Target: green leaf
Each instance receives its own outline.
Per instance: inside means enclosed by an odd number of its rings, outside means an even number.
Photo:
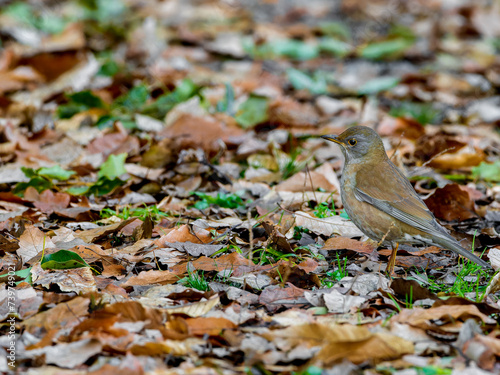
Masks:
[[[350,39],[351,35],[349,28],[344,24],[340,22],[334,22],[324,22],[320,23],[320,29],[322,33],[326,35],[330,35],[344,40]]]
[[[188,79],[183,79],[173,92],[164,94],[158,97],[156,101],[153,103],[144,107],[142,113],[158,119],[163,119],[168,112],[176,105],[187,100],[196,95],[199,90],[199,88],[195,83]]]
[[[41,269],[70,269],[86,267],[90,267],[87,262],[83,259],[76,253],[71,251],[65,250],[60,250],[52,254],[46,255],[41,259]]]
[[[22,197],[25,191],[29,186],[33,187],[40,193],[45,190],[50,189],[54,186],[52,182],[43,177],[39,176],[34,176],[36,177],[31,178],[29,182],[18,182],[13,190],[14,194]]]
[[[201,210],[203,210],[209,207],[211,205],[206,201],[197,201],[194,205],[195,208]]]
[[[25,175],[26,177],[31,178],[38,176],[38,174],[34,169],[25,167],[21,167],[21,169]]]
[[[88,188],[86,195],[92,195],[101,196],[106,195],[114,191],[118,187],[124,184],[125,181],[118,178],[113,179],[109,179],[106,177],[100,177],[97,182]]]
[[[193,192],[192,194],[200,198],[200,201],[196,202],[193,206],[201,210],[208,208],[210,204],[225,208],[237,208],[245,205],[245,203],[240,196],[234,193],[223,193],[219,192],[215,197],[211,195],[205,193],[199,192]]]
[[[72,171],[68,171],[64,170],[61,166],[57,165],[48,168],[44,167],[43,167],[37,170],[37,174],[41,176],[61,181],[65,181],[69,179],[70,177],[76,173],[76,172]]]
[[[86,195],[88,192],[90,187],[88,186],[74,186],[67,189],[66,190],[67,193],[72,195],[77,196]]]
[[[226,83],[225,86],[226,88],[225,97],[216,104],[216,108],[217,112],[225,112],[232,116],[234,115],[233,113],[234,101],[235,95],[233,87],[228,83]]]
[[[101,65],[98,72],[97,71],[97,76],[113,77],[115,75],[119,72],[120,68],[118,64],[113,60],[109,59],[109,60],[104,61]]]
[[[400,38],[387,41],[374,43],[368,45],[362,49],[360,54],[363,58],[376,60],[381,59],[387,57],[393,57],[401,54],[413,44],[413,41],[405,38]]]
[[[16,280],[16,285],[17,285],[23,282],[28,282],[26,283],[32,284],[31,271],[32,267],[30,267],[25,269],[19,270],[14,272],[14,275],[23,280],[17,281]],[[4,283],[8,283],[9,281],[9,277],[13,274],[9,272],[8,274],[6,273],[2,275],[0,275],[0,282]]]
[[[102,130],[102,129],[113,126],[114,122],[119,120],[119,117],[114,116],[110,115],[103,115],[97,120],[95,125],[100,129]]]
[[[431,124],[435,123],[438,119],[441,113],[440,111],[434,108],[432,104],[428,103],[423,103],[403,102],[398,105],[392,108],[389,112],[390,115],[394,117],[411,117],[422,125]]]
[[[316,366],[310,366],[305,370],[304,375],[321,375],[323,372],[324,371],[320,368]]]
[[[346,210],[342,210],[339,216],[345,219],[349,219],[348,220],[350,219],[348,215],[345,211]]]
[[[26,26],[32,27],[47,33],[54,34],[62,32],[67,25],[67,21],[49,10],[50,8],[44,8],[44,11],[37,15],[34,8],[28,3],[17,1],[8,6],[3,10],[3,14],[8,17],[16,20]]]
[[[145,104],[149,97],[149,93],[146,84],[142,84],[132,88],[129,92],[117,98],[113,104],[113,108],[125,109],[132,112],[139,111]]]
[[[82,91],[74,94],[66,95],[69,100],[67,104],[61,105],[57,108],[57,114],[59,118],[64,119],[70,118],[76,114],[93,108],[104,108],[105,106],[103,102],[99,97],[95,95],[90,91]]]
[[[367,95],[376,94],[382,91],[385,91],[394,87],[398,85],[400,81],[400,79],[396,77],[379,77],[381,78],[376,78],[365,83],[362,87],[358,89],[358,94],[363,95]]]
[[[268,120],[268,110],[269,104],[267,98],[253,95],[252,94],[245,102],[241,104],[237,111],[235,118],[238,124],[244,128],[247,129],[264,122]]]
[[[302,60],[300,61],[309,60],[318,57],[319,53],[319,50],[318,46],[301,41],[292,39],[285,39],[281,40],[277,40],[270,43],[271,50],[278,56],[286,56],[296,60]]]
[[[342,57],[346,55],[351,51],[351,47],[349,44],[334,38],[329,37],[325,37],[320,40],[319,46],[320,50],[331,54],[335,56]]]
[[[125,167],[124,166],[127,155],[126,153],[121,153],[123,154],[115,155],[111,154],[106,161],[102,164],[98,173],[98,177],[105,177],[112,180],[126,173]]]
[[[314,78],[304,73],[299,70],[291,68],[287,70],[287,75],[292,85],[295,89],[300,90],[305,89],[314,94],[323,94],[328,92],[327,83],[325,79],[324,75],[317,74]]]
[[[478,166],[472,168],[472,173],[474,178],[478,178],[483,180],[495,182],[500,182],[500,160],[498,160],[493,163],[489,163],[483,162]]]
[[[82,91],[67,96],[69,97],[70,101],[76,104],[80,104],[85,106],[88,108],[103,108],[104,104],[100,97],[99,97],[95,95],[90,91]]]

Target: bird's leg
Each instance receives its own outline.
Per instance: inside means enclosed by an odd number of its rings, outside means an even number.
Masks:
[[[391,256],[390,256],[387,268],[387,271],[391,277],[395,275],[394,270],[396,260],[396,256],[399,245],[399,243],[397,243],[394,245],[396,246],[392,245],[392,249]]]
[[[377,247],[380,247],[383,243],[391,230],[395,225],[395,224],[396,223],[392,222],[388,229],[382,238],[377,244]]]

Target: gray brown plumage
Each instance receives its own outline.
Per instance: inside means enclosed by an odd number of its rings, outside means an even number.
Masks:
[[[375,131],[367,127],[361,126],[355,126],[336,136],[330,134],[321,137],[339,144],[345,159],[345,163],[341,180],[341,195],[344,208],[353,222],[362,232],[375,241],[391,245],[393,249],[388,268],[392,272],[399,243],[415,243],[439,246],[453,251],[467,258],[484,267],[490,268],[489,264],[465,249],[440,225],[404,175],[388,158],[381,139]]]

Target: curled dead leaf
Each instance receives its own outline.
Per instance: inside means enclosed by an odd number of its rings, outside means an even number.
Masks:
[[[385,332],[371,333],[366,327],[349,325],[311,323],[300,325],[292,326],[285,329],[263,334],[268,340],[274,340],[277,346],[285,350],[291,350],[299,345],[305,345],[310,348],[315,347],[322,348],[313,358],[327,366],[346,359],[354,363],[359,363],[370,360],[375,362],[398,358],[405,354],[413,353],[414,348],[412,343],[399,337]]]

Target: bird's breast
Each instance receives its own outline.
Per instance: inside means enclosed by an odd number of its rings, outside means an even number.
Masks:
[[[394,223],[399,223],[399,220],[395,219],[389,215],[383,212],[374,206],[366,202],[358,200],[355,195],[357,167],[354,165],[349,169],[344,169],[341,179],[341,199],[345,210],[349,217],[358,228],[367,236],[377,242],[384,238],[386,242],[391,242],[402,238],[404,235]]]

